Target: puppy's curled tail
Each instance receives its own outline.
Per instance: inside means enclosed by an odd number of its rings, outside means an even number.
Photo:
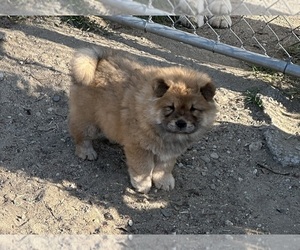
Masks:
[[[71,62],[71,73],[73,80],[74,84],[82,85],[91,86],[94,79],[95,72],[97,68],[98,64],[99,61],[104,58],[108,55],[108,51],[99,47],[93,47],[91,48],[87,48],[79,49],[79,50],[75,52],[74,56]]]

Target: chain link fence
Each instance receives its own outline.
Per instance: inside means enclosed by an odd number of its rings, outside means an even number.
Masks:
[[[298,0],[226,0],[169,0],[165,1],[153,0],[138,0],[127,2],[127,10],[131,4],[140,3],[143,8],[135,6],[131,11],[140,15],[149,11],[158,15],[148,17],[148,19],[141,22],[134,18],[120,16],[118,17],[114,16],[109,19],[164,36],[202,48],[236,58],[290,75],[300,77],[300,5]],[[116,3],[120,10],[121,3]],[[167,12],[168,14],[163,14],[160,12]],[[161,15],[165,15],[163,19]],[[217,23],[213,20],[217,19]]]
[[[204,49],[239,59],[284,73],[291,75],[300,77],[300,25],[300,18],[291,16],[277,16],[273,17],[265,16],[241,16],[231,17],[232,21],[232,26],[227,29],[219,29],[213,28],[207,20],[202,27],[198,28],[194,26],[190,29],[183,28],[172,16],[155,18],[150,16],[147,20],[129,16],[109,16],[108,19],[163,36],[182,42]]]
[[[287,74],[300,77],[300,7],[299,0],[74,0],[70,1],[60,0],[12,0],[3,3],[0,11],[0,15],[102,15],[111,20],[163,36],[198,47],[239,59]]]

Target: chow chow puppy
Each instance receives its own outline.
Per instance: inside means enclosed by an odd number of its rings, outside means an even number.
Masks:
[[[102,132],[109,140],[114,141],[122,145],[125,152],[131,183],[138,192],[147,193],[153,184],[159,189],[170,190],[174,188],[175,183],[172,173],[176,158],[184,152],[193,142],[197,142],[201,136],[214,122],[216,110],[214,101],[215,87],[207,74],[180,67],[159,67],[145,66],[126,55],[121,55],[116,51],[99,48],[80,49],[75,55],[72,62],[72,73],[73,83],[71,87],[69,105],[69,129],[76,145],[76,154],[83,159],[93,160],[97,158],[97,154],[93,148],[92,141]]]

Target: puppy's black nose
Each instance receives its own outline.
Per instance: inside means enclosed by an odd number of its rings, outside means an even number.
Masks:
[[[176,121],[175,123],[178,128],[181,129],[185,128],[187,125],[187,123],[183,120],[179,119],[181,120]]]

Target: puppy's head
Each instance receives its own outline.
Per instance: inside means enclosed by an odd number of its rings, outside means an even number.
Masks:
[[[215,87],[210,78],[206,74],[200,73],[190,70],[186,70],[179,68],[172,68],[164,72],[166,73],[154,79],[153,89],[153,93],[156,98],[156,124],[164,131],[175,134],[192,134],[212,124],[215,117],[215,107],[213,99],[215,92]]]

